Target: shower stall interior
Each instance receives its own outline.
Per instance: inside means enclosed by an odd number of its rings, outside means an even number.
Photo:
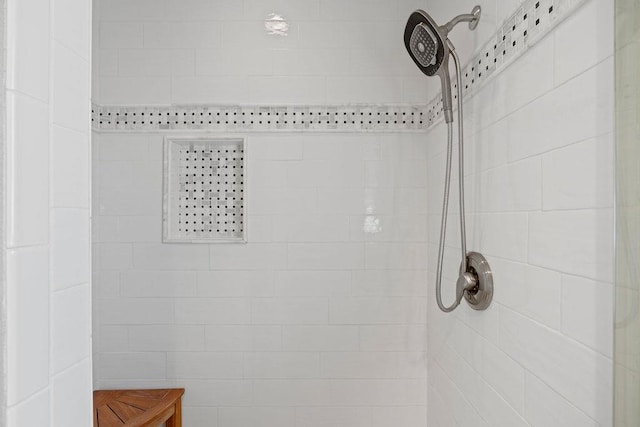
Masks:
[[[328,427],[458,427],[637,426],[640,422],[638,254],[638,146],[637,142],[638,2],[634,0],[397,0],[7,0],[1,18],[6,24],[2,133],[2,258],[6,324],[6,400],[2,405],[9,427],[91,425],[91,389],[184,387],[183,424],[194,427]]]

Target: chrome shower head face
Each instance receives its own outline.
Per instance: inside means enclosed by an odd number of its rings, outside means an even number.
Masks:
[[[417,10],[410,16],[405,29],[404,37],[405,45],[410,56],[423,73],[429,76],[436,75],[444,63],[446,63],[448,51],[445,45],[445,40],[432,18],[422,10]]]

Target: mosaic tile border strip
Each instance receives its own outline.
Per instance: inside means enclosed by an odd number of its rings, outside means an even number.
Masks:
[[[501,27],[475,55],[469,63],[462,70],[463,99],[474,94],[487,83],[493,79],[500,71],[512,63],[565,19],[572,14],[588,0],[525,0],[510,17],[503,22]],[[429,124],[430,127],[442,120],[443,116],[442,96],[439,92],[427,105],[428,116],[431,120]],[[454,83],[452,89],[454,96],[458,85]],[[455,74],[451,78],[455,83]]]
[[[100,131],[148,131],[197,130],[230,132],[237,131],[249,132],[278,131],[337,131],[341,132],[384,131],[419,131],[427,129],[432,120],[424,106],[355,105],[349,106],[100,106],[94,105],[92,111],[92,120],[93,128]]]
[[[94,105],[92,109],[92,125],[95,130],[108,132],[119,131],[149,131],[198,130],[231,132],[235,131],[250,132],[278,131],[395,132],[425,131],[443,119],[441,93],[425,105],[359,105],[289,106],[106,106]],[[463,69],[463,98],[471,96],[492,79],[503,69],[515,60],[588,0],[525,0]],[[454,83],[454,92],[458,86]]]

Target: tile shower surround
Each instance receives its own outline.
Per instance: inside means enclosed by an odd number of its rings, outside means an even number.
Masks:
[[[152,209],[161,194],[154,186],[162,134],[96,134],[95,167],[103,176],[97,186],[94,266],[98,324],[96,376],[105,385],[171,384],[188,382],[193,395],[185,414],[193,425],[245,425],[425,425],[425,400],[429,400],[429,425],[503,425],[507,426],[608,425],[609,397],[608,303],[597,312],[574,305],[576,289],[585,289],[581,307],[592,307],[591,300],[607,301],[610,266],[569,257],[566,244],[573,241],[588,261],[609,254],[610,192],[607,156],[608,94],[599,82],[609,82],[606,36],[587,43],[572,36],[587,24],[606,27],[608,10],[603,1],[591,0],[504,72],[481,84],[468,103],[470,187],[491,197],[482,203],[474,198],[470,213],[473,246],[483,249],[505,286],[491,310],[481,314],[462,308],[450,317],[442,317],[431,300],[423,265],[427,249],[434,254],[442,170],[442,126],[436,122],[426,145],[419,134],[255,135],[260,154],[250,171],[259,171],[254,185],[260,188],[249,238],[256,242],[230,253],[211,245],[207,250],[158,246],[157,210]],[[227,77],[186,76],[174,67],[168,77],[154,76],[146,64],[163,55],[157,51],[140,56],[147,82],[136,88],[132,57],[111,38],[101,49],[100,88],[123,84],[131,93],[102,91],[109,109],[124,104],[171,100],[186,104],[208,102],[218,93],[222,103],[274,102],[294,105],[302,99],[273,91],[264,97],[231,99],[226,92],[210,92]],[[383,65],[379,76],[356,79],[328,76],[325,93],[304,90],[306,84],[322,80],[301,76],[288,80],[322,102],[409,102],[407,89],[370,96],[361,88],[395,80]],[[548,111],[565,100],[574,100],[562,122],[540,136],[539,128],[522,130],[528,123],[548,120]],[[494,34],[481,26],[500,21],[518,7],[517,2],[482,3],[486,15],[477,34]],[[463,58],[478,45],[461,32],[451,35]],[[592,166],[578,179],[563,172],[576,158]],[[145,88],[164,80],[173,82],[171,92],[151,98]],[[171,41],[144,37],[139,51],[167,48]],[[428,7],[440,21],[457,12],[442,4]],[[530,136],[507,149],[504,130]],[[429,389],[424,387],[425,327],[428,331]],[[424,79],[408,77],[401,71],[404,88],[423,88]],[[106,28],[122,17],[123,5],[109,10]],[[196,52],[195,74],[204,70],[207,52]],[[353,85],[341,99],[331,87],[337,82]],[[522,296],[520,287],[509,286],[523,281],[540,292]],[[572,2],[541,2],[548,14]],[[467,401],[460,411],[446,411],[457,400]],[[135,15],[134,20],[162,20],[162,16]],[[204,97],[188,89],[191,84],[206,88]],[[119,26],[137,37],[137,24]],[[425,299],[429,300],[429,323],[424,326]],[[440,85],[430,80],[427,93],[435,94]],[[579,184],[593,176],[599,177],[587,189]],[[278,84],[278,78],[248,78],[252,80]],[[596,112],[576,108],[602,104]],[[602,242],[596,250],[585,250],[594,241]],[[522,330],[531,342],[515,339]],[[115,313],[105,308],[112,302],[119,307]],[[144,316],[130,317],[135,310],[142,310]]]
[[[495,301],[488,311],[477,313],[465,306],[448,316],[441,313],[428,293],[429,426],[612,426],[613,241],[613,4],[605,0],[590,0],[583,5],[497,77],[466,100],[466,174],[469,248],[483,252],[493,268],[496,286]],[[446,130],[442,122],[430,130],[428,148],[428,225],[429,254],[437,252]],[[453,226],[446,254],[445,271],[451,284],[458,264],[457,232]],[[429,257],[429,278],[435,273],[434,256]],[[453,212],[449,221],[454,225],[458,218]],[[452,298],[450,287],[445,295],[447,301]]]

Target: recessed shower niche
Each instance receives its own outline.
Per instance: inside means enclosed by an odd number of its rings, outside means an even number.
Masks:
[[[165,142],[163,230],[163,241],[167,243],[207,243],[246,242],[245,205],[245,138],[166,137]]]

